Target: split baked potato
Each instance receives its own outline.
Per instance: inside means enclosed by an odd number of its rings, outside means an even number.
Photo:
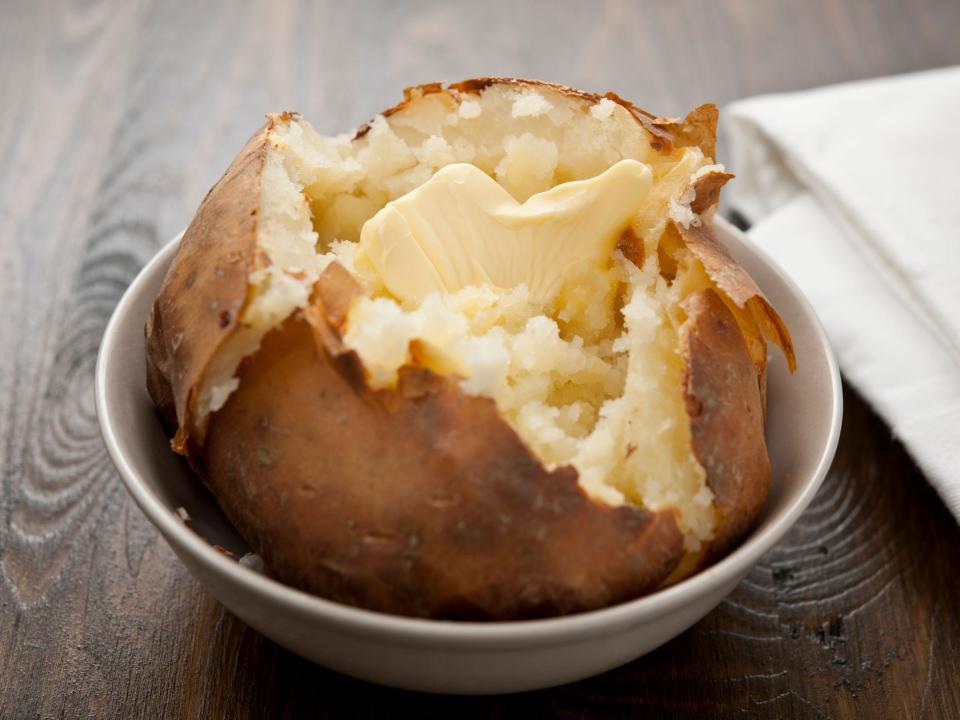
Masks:
[[[488,78],[408,88],[404,99],[350,136],[322,137],[295,113],[272,115],[203,200],[180,244],[146,325],[147,389],[173,435],[172,444],[210,488],[233,523],[278,579],[318,595],[371,610],[427,618],[508,620],[573,613],[623,602],[681,578],[728,552],[754,524],[769,491],[770,469],[764,438],[766,342],[773,341],[795,365],[788,330],[751,279],[716,240],[710,225],[721,187],[731,176],[714,163],[717,109],[705,104],[680,121],[655,117],[611,93],[603,96],[530,80]]]

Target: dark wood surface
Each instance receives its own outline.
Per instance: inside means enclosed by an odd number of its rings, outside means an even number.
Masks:
[[[323,132],[348,130],[397,98],[401,87],[418,82],[493,74],[533,76],[598,90],[612,89],[661,114],[678,114],[696,104],[960,62],[960,3],[872,1],[589,3],[485,0],[457,5],[443,3],[15,2],[0,5],[0,718],[439,717],[633,717],[960,718],[960,529],[886,427],[849,388],[838,460],[810,510],[729,599],[689,632],[629,666],[575,685],[519,696],[470,699],[423,696],[376,688],[315,667],[264,639],[227,614],[190,576],[126,494],[101,445],[93,405],[92,377],[99,339],[115,303],[140,266],[188,221],[199,200],[268,110],[299,109]]]

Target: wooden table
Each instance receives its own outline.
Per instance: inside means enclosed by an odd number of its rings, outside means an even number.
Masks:
[[[100,335],[123,289],[160,245],[185,225],[202,196],[267,111],[299,108],[323,132],[350,129],[396,99],[405,84],[483,74],[511,74],[545,78],[591,89],[612,89],[662,114],[679,114],[696,104],[960,62],[960,4],[954,1],[909,3],[878,1],[590,3],[484,0],[456,7],[444,3],[146,2],[11,2],[0,4],[0,468],[0,718],[439,717],[564,716],[875,718],[960,718],[960,530],[888,429],[849,387],[839,454],[824,488],[799,523],[721,606],[690,631],[638,662],[576,685],[514,697],[471,699],[421,696],[369,686],[311,665],[269,642],[230,616],[193,580],[126,494],[101,445],[93,404],[92,377]]]

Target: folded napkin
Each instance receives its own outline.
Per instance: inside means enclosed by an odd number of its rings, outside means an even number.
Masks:
[[[960,71],[959,67],[735,102],[723,116],[736,180],[730,187],[732,205],[753,224],[749,235],[775,258],[805,291],[826,327],[845,378],[858,388],[903,442],[956,517],[960,520]]]

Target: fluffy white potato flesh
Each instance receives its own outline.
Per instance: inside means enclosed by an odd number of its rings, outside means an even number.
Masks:
[[[343,341],[360,355],[373,387],[390,387],[403,364],[415,363],[456,378],[464,392],[493,398],[502,415],[546,466],[574,465],[584,491],[600,501],[674,509],[689,552],[695,552],[713,536],[717,518],[703,470],[693,455],[682,390],[678,329],[684,318],[679,301],[703,276],[699,262],[688,256],[673,259],[668,279],[660,270],[661,250],[669,220],[696,222],[685,194],[693,177],[713,162],[696,147],[673,148],[668,154],[651,149],[649,136],[620,104],[566,97],[552,88],[524,89],[495,85],[475,93],[427,95],[389,117],[377,117],[362,137],[322,137],[302,120],[274,118],[267,172],[262,175],[258,260],[240,330],[208,371],[201,386],[200,417],[219,408],[236,386],[235,369],[270,329],[307,303],[312,284],[331,261],[341,262],[366,290],[349,311]],[[445,211],[461,194],[436,181],[448,176],[478,185],[470,211]],[[624,229],[640,239],[644,251],[628,260],[615,247]]]

